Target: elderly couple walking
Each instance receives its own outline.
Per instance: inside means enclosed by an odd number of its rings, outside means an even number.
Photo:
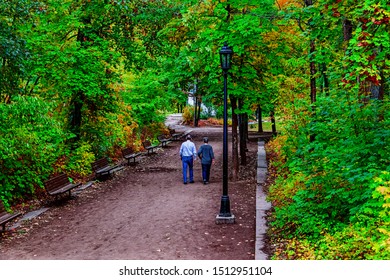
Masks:
[[[187,185],[187,168],[189,171],[189,182],[194,184],[193,164],[198,155],[201,160],[202,168],[202,176],[204,185],[209,183],[211,166],[214,161],[214,155],[212,146],[208,144],[208,138],[206,137],[203,138],[204,144],[200,148],[198,152],[196,150],[196,146],[191,140],[191,136],[187,135],[185,142],[183,142],[180,148],[180,155],[182,163],[183,183]]]

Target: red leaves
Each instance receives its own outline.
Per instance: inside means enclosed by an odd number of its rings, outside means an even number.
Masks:
[[[337,9],[339,8],[337,8],[339,3],[343,1],[341,0],[336,0],[335,4],[333,5],[332,6],[332,15],[335,17],[340,17],[341,15],[340,11]],[[325,7],[326,11],[328,9],[329,5],[330,4],[326,4]],[[336,7],[334,7],[335,5]]]
[[[369,72],[367,69],[365,72],[364,70],[364,72],[360,74],[362,78],[362,80],[371,82],[371,83],[375,85],[379,85],[380,83],[378,79],[377,75],[374,74]]]
[[[344,87],[353,84],[358,81],[358,77],[359,77],[361,81],[367,81],[375,85],[380,85],[380,80],[378,80],[378,76],[372,73],[371,73],[367,70],[364,71],[359,73],[349,73],[349,77],[346,77],[341,80],[342,83]],[[354,77],[355,75],[355,79]]]
[[[335,17],[340,17],[341,15],[337,8],[332,8],[334,18]]]
[[[346,79],[344,77],[342,80],[343,85],[345,86],[351,82]]]
[[[375,25],[388,24],[389,22],[389,17],[384,17],[381,19],[377,19],[373,18],[372,21]]]
[[[369,43],[365,41],[361,42],[360,41],[357,45],[360,47],[365,47],[369,45]]]
[[[372,34],[369,33],[364,31],[360,34],[359,39],[360,40],[364,40]]]
[[[366,40],[371,36],[371,34],[365,31],[363,31],[359,36],[358,40],[359,40],[358,44],[356,44],[360,47],[366,47],[370,45]],[[362,25],[365,26],[365,25],[366,24]]]
[[[377,85],[377,87],[380,83],[376,76],[370,76],[365,79],[368,81],[369,81],[375,85]]]
[[[368,59],[370,61],[374,60],[376,56],[376,54],[373,54],[369,56]]]

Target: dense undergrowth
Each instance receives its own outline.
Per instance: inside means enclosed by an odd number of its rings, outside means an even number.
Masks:
[[[276,169],[277,177],[269,192],[269,198],[274,208],[270,229],[274,238],[273,242],[279,244],[273,259],[390,259],[390,136],[390,124],[386,102],[375,100],[368,102],[351,101],[346,98],[333,96],[319,99],[315,115],[303,114],[288,123],[283,134],[268,144],[268,151],[276,156],[272,159],[271,166]]]

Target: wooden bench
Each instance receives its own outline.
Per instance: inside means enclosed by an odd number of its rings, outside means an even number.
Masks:
[[[95,174],[95,178],[98,179],[104,176],[109,176],[111,175],[113,170],[119,166],[115,165],[110,165],[107,157],[102,157],[104,158],[101,158],[92,163],[92,168]]]
[[[183,133],[176,133],[175,129],[169,129],[170,134],[171,138],[173,141],[177,141],[181,138],[182,134]]]
[[[168,145],[172,140],[171,138],[168,138],[164,135],[159,135],[157,138],[159,141],[162,147],[164,147]]]
[[[152,145],[150,141],[148,140],[144,140],[146,141],[142,142],[143,146],[147,151],[148,156],[151,153],[149,152],[153,153],[155,148],[158,148],[158,145]]]
[[[45,189],[49,195],[54,196],[57,198],[58,196],[68,192],[70,198],[71,194],[71,190],[81,185],[81,183],[75,184],[74,184],[70,182],[68,177],[66,174],[62,173],[45,181],[44,184]]]
[[[2,231],[5,231],[5,224],[10,221],[20,216],[22,214],[18,212],[14,213],[11,213],[7,212],[2,201],[0,199],[0,224],[2,227]]]
[[[136,162],[136,157],[142,154],[138,152],[134,152],[133,148],[129,147],[128,147],[121,150],[123,157],[124,158],[128,161],[127,164],[130,165],[130,161],[133,160],[133,162],[131,163],[135,164]]]

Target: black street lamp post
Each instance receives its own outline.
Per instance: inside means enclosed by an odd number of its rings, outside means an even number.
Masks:
[[[233,52],[231,48],[230,48],[225,41],[225,45],[221,48],[220,53],[221,69],[222,67],[224,78],[224,102],[223,125],[223,193],[221,199],[221,203],[220,212],[216,218],[216,223],[234,223],[235,219],[234,215],[230,212],[230,200],[228,194],[228,129],[227,106],[227,79],[228,71],[231,67],[231,60]]]

